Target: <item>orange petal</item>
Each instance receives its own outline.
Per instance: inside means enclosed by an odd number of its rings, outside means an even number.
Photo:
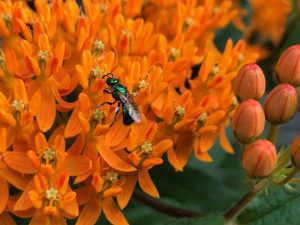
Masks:
[[[39,173],[34,176],[34,180],[35,188],[38,193],[43,193],[49,186],[49,184],[44,174],[40,173]]]
[[[119,195],[122,191],[122,188],[118,187],[114,188],[110,188],[104,191],[103,196],[103,198],[105,198]]]
[[[7,128],[3,127],[1,128],[0,129],[0,141],[1,139],[0,144],[0,153],[4,153],[5,152],[7,147],[6,144],[6,135],[7,137],[6,133],[6,129]]]
[[[62,193],[66,193],[66,190],[67,192],[69,185],[68,187],[69,177],[68,173],[65,172],[65,173],[60,174],[56,182],[56,183],[55,187]]]
[[[92,167],[92,164],[88,157],[84,156],[75,156],[71,157],[67,157],[65,160],[64,164],[64,168],[66,169],[70,176],[76,176],[84,174],[90,171]]]
[[[128,225],[128,223],[126,219],[114,201],[112,197],[108,197],[108,198],[103,199],[103,210],[106,217],[111,224],[126,225]]]
[[[16,223],[13,219],[9,214],[10,213],[3,212],[5,213],[0,214],[0,225],[16,225]]]
[[[83,186],[79,188],[74,190],[76,193],[76,198],[78,205],[84,205],[88,203],[91,199],[92,197],[92,193],[94,193],[93,188],[92,189],[91,185],[87,185]]]
[[[156,145],[154,146],[153,151],[156,154],[154,155],[159,157],[162,156],[164,152],[170,148],[172,148],[173,144],[173,141],[169,139],[166,139],[161,141]]]
[[[227,138],[225,128],[226,127],[222,126],[220,128],[220,144],[226,152],[231,153],[235,152],[234,151]]]
[[[5,110],[0,110],[0,121],[5,123],[8,124],[8,125],[13,127],[16,126],[16,121],[12,114],[9,113],[4,111]]]
[[[50,217],[47,216],[43,214],[43,213],[42,209],[38,210],[37,210],[30,222],[29,225],[42,225],[40,224],[47,225],[53,225],[50,221]]]
[[[60,105],[64,108],[67,109],[71,109],[75,107],[76,103],[76,101],[72,102],[67,102],[64,100],[63,99],[59,93],[56,87],[55,88],[53,84],[52,86],[52,93],[55,98]]]
[[[24,80],[18,79],[17,78],[15,82],[14,93],[14,98],[17,100],[25,100],[23,101],[28,102],[27,95],[27,93],[25,85],[23,81]]]
[[[163,160],[160,158],[149,158],[145,160],[144,160],[142,164],[142,165],[144,168],[149,169],[153,167],[154,166],[159,165],[163,163]]]
[[[1,177],[0,178],[0,191],[1,195],[0,208],[0,214],[2,213],[6,206],[8,199],[9,195],[8,190],[8,185],[6,180]],[[1,225],[1,221],[0,223]]]
[[[205,152],[209,151],[209,150],[214,144],[217,137],[217,133],[211,133],[210,132],[202,134],[200,141],[200,150],[201,152]]]
[[[78,136],[75,141],[72,145],[67,151],[69,157],[77,155],[80,155],[82,151],[85,144],[85,135],[81,135],[82,134],[78,135]]]
[[[148,169],[143,168],[139,170],[138,175],[139,184],[142,190],[146,193],[153,197],[158,198],[159,198],[159,194],[149,174]]]
[[[117,170],[125,172],[129,172],[136,171],[136,168],[133,167],[129,164],[123,160],[115,153],[108,147],[104,141],[100,142],[102,143],[97,143],[97,148],[100,154],[107,163],[112,167]]]
[[[127,135],[130,129],[130,126],[126,126],[123,124],[122,117],[119,117],[112,127],[109,130],[107,134],[105,139],[106,143],[108,143],[110,147],[113,147],[117,145],[123,141],[123,140]]]
[[[124,179],[125,181],[123,186],[122,187],[122,191],[117,197],[117,201],[120,208],[123,209],[126,207],[131,197],[135,187],[137,180],[137,175],[136,173],[132,173],[130,174],[126,174],[120,179]]]
[[[29,183],[24,191],[19,198],[14,206],[14,211],[23,211],[28,209],[34,206],[33,205],[33,204],[29,197],[28,193],[29,191],[34,189],[35,186],[33,178],[30,183]]]
[[[37,168],[35,167],[30,159],[27,155],[26,153],[20,152],[14,152],[8,151],[3,154],[3,158],[7,165],[16,171],[17,171],[23,174],[33,174],[37,172]]]
[[[193,150],[193,135],[191,134],[186,136],[185,136],[180,139],[179,140],[176,144],[176,149],[175,151],[177,159],[176,163],[178,163],[175,165],[172,164],[177,170],[182,171],[184,166],[186,165],[191,154]]]
[[[41,196],[35,191],[31,190],[29,191],[28,192],[28,196],[32,203],[34,207],[38,209],[41,208],[42,204],[42,200]]]
[[[202,161],[207,162],[208,162],[208,163],[213,161],[213,160],[209,154],[207,153],[197,153],[195,154],[196,158],[197,158]]]
[[[77,217],[79,213],[78,205],[76,199],[76,193],[72,191],[71,191],[67,193],[63,196],[64,199],[61,205],[61,209],[65,212],[67,213],[68,217]]]
[[[62,153],[65,152],[65,140],[63,136],[61,135],[57,135],[54,140],[54,144],[53,145],[56,150]]]
[[[45,132],[49,130],[52,126],[54,122],[55,118],[56,110],[55,99],[50,89],[46,87],[41,87],[39,91],[41,95],[41,98],[39,102],[39,106],[36,109],[36,114],[38,125],[41,131]]]
[[[22,176],[17,172],[16,172],[11,169],[1,160],[0,161],[0,176],[5,177],[8,182],[16,187],[21,190],[24,190],[29,182],[30,180],[31,179],[27,176]]]
[[[35,138],[36,152],[39,154],[43,153],[45,149],[46,150],[49,147],[46,139],[43,133],[40,132],[36,134]]]
[[[40,50],[45,50],[49,52],[51,51],[51,48],[48,37],[46,33],[41,33],[38,38],[38,45]]]
[[[102,211],[102,201],[100,201],[100,199],[96,197],[94,197],[84,206],[77,220],[76,225],[85,225],[96,224],[97,221]]]
[[[82,128],[80,122],[78,118],[78,110],[77,106],[73,111],[69,119],[64,133],[65,137],[69,138],[72,137],[76,136],[78,134],[82,131]]]

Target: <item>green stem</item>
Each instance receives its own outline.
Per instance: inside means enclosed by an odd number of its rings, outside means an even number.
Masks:
[[[272,180],[272,183],[276,186],[282,186],[287,183],[298,173],[299,169],[294,167],[287,175],[285,178],[280,181],[277,182],[277,181]]]
[[[276,144],[276,143],[279,131],[279,127],[278,125],[274,125],[272,124],[271,123],[270,128],[268,135],[268,140],[272,142],[275,146]]]
[[[257,185],[256,183],[255,188],[251,188],[236,204],[224,213],[224,217],[227,221],[232,220],[234,220],[247,206],[261,191],[266,185],[267,184],[267,180],[265,179],[263,180],[261,180]]]

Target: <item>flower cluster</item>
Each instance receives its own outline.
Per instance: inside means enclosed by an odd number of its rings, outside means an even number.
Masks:
[[[9,212],[21,218],[32,217],[30,225],[47,224],[66,224],[66,219],[77,218],[76,225],[93,224],[97,221],[102,211],[111,224],[129,224],[121,211],[128,204],[137,183],[144,192],[154,197],[160,196],[149,174],[151,168],[163,163],[162,156],[166,154],[169,162],[178,171],[182,171],[193,151],[197,159],[206,162],[212,161],[209,151],[219,137],[222,148],[229,153],[234,152],[224,133],[237,104],[232,89],[232,81],[242,65],[255,62],[259,54],[249,49],[246,42],[241,40],[236,43],[229,39],[222,53],[214,45],[215,32],[232,22],[241,29],[242,11],[235,1],[223,1],[169,0],[159,1],[125,0],[82,0],[82,8],[73,0],[7,1],[0,1],[0,33],[2,44],[0,55],[0,210],[0,221],[8,221],[4,224],[15,224]],[[109,87],[108,76],[113,76],[124,92]],[[141,121],[133,122],[132,113],[138,114]],[[11,186],[16,188],[15,194],[8,195]]]

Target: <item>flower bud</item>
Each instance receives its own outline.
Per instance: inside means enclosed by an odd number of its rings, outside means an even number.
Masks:
[[[277,159],[277,155],[275,146],[270,141],[261,139],[263,140],[258,140],[254,142],[245,148],[242,155],[242,165],[244,169],[250,178],[264,178],[270,175],[271,175],[272,172],[276,164]]]
[[[298,135],[294,140],[291,146],[291,150],[292,160],[293,165],[297,168],[300,169],[300,135]]]
[[[253,99],[258,100],[264,95],[266,83],[264,74],[261,68],[256,64],[245,64],[239,71],[233,83],[233,90],[235,94],[239,99],[239,100],[244,101],[248,99]]]
[[[254,100],[250,99],[241,103],[235,112],[233,116],[232,123],[233,130],[236,137],[240,142],[247,143],[252,141],[258,137],[263,131],[265,124],[265,117],[263,109],[260,103]]]
[[[293,45],[284,51],[282,55],[280,57],[276,66],[276,77],[279,83],[288,83],[294,86],[298,86],[300,83],[300,45]]]
[[[275,125],[278,124],[284,123],[290,120],[294,115],[298,107],[298,96],[296,91],[294,87],[289,84],[284,83],[286,84],[281,84],[275,87],[269,94],[266,99],[265,104],[265,109],[266,119],[271,123]]]

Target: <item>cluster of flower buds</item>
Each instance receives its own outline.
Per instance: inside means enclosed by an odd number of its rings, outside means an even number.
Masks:
[[[300,45],[296,45],[287,49],[281,56],[276,67],[276,79],[279,84],[267,95],[264,108],[258,101],[264,95],[266,83],[264,74],[261,68],[256,64],[248,64],[242,67],[239,72],[233,83],[233,89],[236,96],[241,103],[234,114],[232,122],[233,131],[238,141],[242,143],[245,147],[242,154],[242,165],[245,171],[250,178],[264,178],[270,176],[276,165],[277,157],[276,148],[269,135],[270,140],[258,139],[264,129],[266,120],[270,123],[271,129],[292,119],[298,108],[298,95],[295,87],[300,84]],[[291,148],[292,162],[296,168],[300,168],[300,136],[298,136],[293,143]]]

